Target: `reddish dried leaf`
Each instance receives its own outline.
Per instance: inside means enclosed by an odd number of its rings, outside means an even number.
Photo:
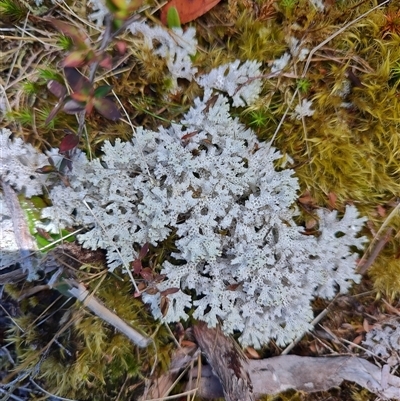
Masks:
[[[204,112],[208,112],[211,107],[213,107],[218,99],[219,95],[217,94],[215,95],[214,95],[206,102],[206,106],[204,110]]]
[[[67,92],[66,87],[57,81],[53,80],[51,80],[47,83],[47,87],[50,92],[55,96],[58,98],[63,98],[66,94]]]
[[[385,217],[386,215],[386,210],[383,206],[379,205],[376,207],[378,215],[381,217]]]
[[[261,358],[259,354],[255,349],[251,347],[248,347],[244,350],[246,355],[249,359],[259,359]]]
[[[305,226],[307,230],[310,230],[315,228],[317,224],[317,220],[313,218],[309,218],[311,219],[307,220]]]
[[[149,295],[154,295],[158,293],[158,289],[155,287],[151,287],[147,289],[146,288],[146,293],[151,294]]]
[[[116,42],[115,47],[115,48],[117,51],[121,56],[125,55],[127,48],[127,43],[124,41],[120,40]]]
[[[356,338],[354,338],[352,342],[357,345],[360,345],[364,338],[364,336],[362,335],[357,336]]]
[[[216,5],[221,0],[172,0],[162,8],[160,19],[165,26],[167,23],[167,15],[169,7],[175,7],[177,10],[179,15],[180,21],[183,24],[194,20],[204,14]]]
[[[164,297],[162,297],[160,303],[160,309],[163,316],[165,316],[168,310],[169,306],[169,302],[168,298]]]
[[[53,241],[53,239],[48,232],[43,229],[39,227],[36,227],[36,230],[39,236],[42,236],[40,237],[44,238],[49,241]]]
[[[199,131],[197,129],[196,131],[183,135],[181,138],[182,141],[186,141],[190,139],[192,137],[196,135]]]
[[[149,250],[149,243],[145,243],[142,247],[139,253],[139,258],[142,259],[145,257]]]
[[[133,261],[131,265],[134,273],[135,274],[139,275],[142,269],[142,264],[140,259],[137,259]]]
[[[180,291],[180,288],[174,287],[170,288],[169,288],[160,292],[161,296],[165,297],[165,296],[176,293]]]
[[[100,60],[99,65],[104,68],[107,69],[111,70],[113,66],[112,62],[112,58],[109,54],[105,53],[104,54]]]
[[[151,269],[147,267],[148,268],[143,268],[140,272],[140,274],[144,280],[148,281],[152,281],[153,279],[153,273]]]
[[[328,205],[329,205],[331,209],[337,209],[337,204],[336,206],[337,199],[337,195],[335,193],[331,192],[328,195]]]
[[[299,203],[300,203],[306,206],[314,206],[316,203],[315,199],[313,198],[308,190],[306,190],[298,199]]]
[[[116,121],[121,118],[121,115],[117,107],[113,101],[111,99],[107,98],[102,98],[100,99],[94,99],[94,106],[97,111],[106,118],[112,121]]]
[[[239,283],[231,284],[226,287],[227,290],[234,291],[243,283],[241,282]]]
[[[60,144],[59,150],[62,154],[63,153],[73,149],[77,146],[79,142],[79,138],[77,135],[73,134],[69,134],[65,135]]]
[[[363,322],[363,328],[366,333],[368,333],[371,329],[369,323],[367,319],[364,319]]]
[[[166,277],[166,275],[164,274],[156,274],[154,278],[154,281],[160,283],[158,282],[162,282]]]
[[[71,186],[69,181],[68,177],[67,177],[63,175],[59,175],[59,177],[63,183],[65,185],[63,186],[69,187]]]

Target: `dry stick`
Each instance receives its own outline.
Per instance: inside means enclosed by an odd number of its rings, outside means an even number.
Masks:
[[[389,227],[385,233],[379,240],[376,244],[376,245],[371,252],[367,260],[363,260],[363,264],[361,266],[359,263],[358,271],[356,271],[360,274],[365,274],[365,273],[373,263],[385,246],[389,241],[393,232],[394,231],[392,227]]]
[[[145,337],[134,329],[119,317],[103,305],[93,296],[91,296],[85,286],[72,280],[64,280],[70,287],[67,291],[72,296],[76,298],[80,301],[97,316],[111,325],[126,336],[138,346],[142,348],[147,347],[152,340],[148,337]]]
[[[287,355],[303,337],[307,332],[303,332],[293,340],[291,344],[286,347],[282,352],[281,355]],[[310,324],[314,327],[319,322],[327,315],[329,311],[329,307],[326,307]]]
[[[367,256],[366,256],[370,251],[372,256],[376,251],[371,251],[376,242],[381,242],[382,238],[381,236],[384,230],[388,225],[395,215],[396,213],[400,212],[400,201],[396,206],[391,212],[382,225],[369,245],[366,251],[361,259],[358,264],[360,274],[364,273],[369,266],[365,268]],[[389,234],[388,229],[383,237],[384,239]],[[383,250],[384,242],[380,246],[379,244],[375,247],[381,246]],[[371,255],[368,259],[368,262],[371,258]],[[371,259],[371,264],[373,261]]]

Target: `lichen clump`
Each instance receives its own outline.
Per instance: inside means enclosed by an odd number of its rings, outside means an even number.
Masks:
[[[282,156],[271,144],[259,142],[254,132],[230,115],[229,97],[215,92],[214,87],[229,93],[235,103],[250,104],[257,99],[261,86],[251,78],[260,75],[256,64],[235,62],[197,78],[204,91],[203,97],[195,99],[194,104],[179,123],[154,131],[137,128],[132,142],[104,143],[102,157],[89,162],[82,152],[74,158],[72,171],[67,173],[69,185],[55,185],[49,193],[54,206],[44,209],[43,216],[52,222],[46,228],[53,231],[77,225],[88,227],[89,231],[77,237],[85,247],[107,249],[108,267],[112,270],[121,265],[127,266],[138,257],[134,247],[148,243],[158,246],[172,233],[177,236],[176,245],[178,252],[171,254],[172,260],[164,262],[161,272],[167,279],[157,285],[160,292],[174,287],[181,290],[167,295],[170,306],[163,317],[160,307],[160,294],[143,293],[143,299],[150,304],[155,317],[170,322],[187,319],[189,310],[194,308],[193,317],[214,326],[221,320],[225,333],[241,332],[240,343],[259,347],[273,338],[280,344],[288,343],[300,332],[307,330],[312,316],[310,301],[316,296],[332,298],[338,286],[342,293],[359,277],[354,272],[356,256],[349,247],[361,248],[365,239],[356,237],[365,220],[358,217],[355,207],[349,206],[341,221],[337,219],[336,212],[318,211],[319,237],[304,234],[294,221],[298,183],[291,169],[275,170],[274,162]],[[189,295],[188,290],[195,290],[196,296]],[[253,82],[246,88],[246,81]]]

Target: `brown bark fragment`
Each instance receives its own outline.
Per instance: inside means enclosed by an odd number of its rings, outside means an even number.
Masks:
[[[214,329],[208,328],[204,322],[200,322],[193,327],[194,335],[198,344],[215,374],[222,385],[224,396],[227,401],[251,401],[255,400],[252,383],[248,371],[248,362],[246,357],[242,351],[237,345],[232,338],[225,336],[218,327]]]

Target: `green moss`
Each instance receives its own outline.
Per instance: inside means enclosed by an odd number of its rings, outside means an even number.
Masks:
[[[274,145],[291,158],[303,192],[307,189],[318,206],[329,206],[329,196],[335,195],[337,208],[342,210],[346,203],[354,203],[377,232],[386,218],[376,213],[376,207],[389,204],[400,193],[400,110],[399,99],[400,69],[400,38],[396,32],[388,31],[389,7],[382,7],[335,37],[313,55],[306,72],[306,60],[292,58],[283,75],[264,81],[261,99],[253,106],[233,111],[247,125],[255,130],[261,140],[271,140],[275,132]],[[13,329],[11,336],[17,345],[21,365],[33,367],[41,358],[39,350],[46,349],[40,368],[40,374],[50,391],[69,398],[109,400],[117,398],[116,390],[123,388],[121,399],[133,399],[126,389],[139,384],[151,369],[157,355],[160,369],[167,366],[171,346],[166,331],[161,327],[155,337],[157,349],[137,350],[129,341],[78,305],[68,306],[41,325],[37,323],[44,310],[43,305],[63,305],[51,292],[47,300],[36,297],[20,303],[24,311],[18,321],[25,333]],[[201,74],[235,59],[261,61],[264,72],[268,74],[272,62],[290,50],[289,40],[296,37],[306,49],[311,50],[350,21],[371,9],[373,2],[353,0],[331,2],[324,13],[318,12],[308,0],[279,0],[264,16],[261,11],[268,5],[266,0],[259,0],[256,7],[250,2],[238,0],[220,4],[192,24],[196,26],[199,45],[193,62]],[[146,49],[140,37],[124,34],[120,36],[127,44],[126,59],[116,71],[102,75],[108,84],[114,85],[114,90],[130,117],[133,125],[154,129],[161,124],[169,125],[171,121],[177,121],[201,92],[196,83],[180,82],[183,91],[172,95],[168,92],[172,84],[165,61]],[[60,113],[49,128],[43,125],[52,105],[58,101],[46,91],[45,85],[49,79],[63,80],[59,62],[65,51],[56,59],[38,58],[37,74],[24,81],[18,75],[37,49],[38,43],[28,43],[11,72],[3,66],[2,72],[16,81],[10,88],[9,99],[17,105],[16,110],[7,116],[8,122],[15,121],[27,140],[37,146],[58,146],[61,137],[58,131],[67,127],[76,131],[77,123],[75,117]],[[129,283],[122,283],[109,275],[96,293],[108,307],[124,319],[149,334],[155,333],[157,326],[144,306],[132,296]],[[368,272],[379,294],[398,298],[400,289],[399,274],[399,240],[394,235]],[[97,155],[104,140],[129,139],[133,134],[124,122],[111,123],[95,114],[86,118],[85,150]],[[26,18],[27,10],[18,1],[4,0],[0,4],[9,20],[20,21]],[[300,120],[293,118],[294,109],[302,99],[313,100],[314,115]],[[172,237],[154,252],[154,265],[160,265],[174,246]],[[70,39],[62,37],[57,44],[64,50],[70,49]],[[70,2],[79,18],[85,18],[86,11]],[[389,222],[397,233],[400,229],[400,224],[397,218]],[[49,344],[60,329],[57,340],[61,345]],[[286,394],[283,399],[296,399],[299,394]],[[88,27],[90,37],[96,37],[98,32]],[[7,55],[7,65],[11,65],[14,55]],[[365,234],[373,238],[373,233],[366,229]],[[40,135],[33,136],[33,126]],[[19,96],[21,88],[26,96]]]
[[[38,367],[36,378],[44,380],[46,384],[46,390],[54,394],[69,398],[78,398],[82,400],[112,400],[120,394],[121,400],[130,400],[135,395],[128,389],[132,386],[136,388],[150,372],[155,364],[158,369],[167,368],[171,346],[168,332],[156,322],[152,318],[140,300],[133,297],[130,283],[120,281],[108,274],[95,294],[104,302],[107,307],[137,330],[150,335],[158,329],[154,344],[143,350],[138,348],[123,335],[97,317],[88,312],[80,303],[65,304],[65,298],[53,291],[40,295],[41,301],[30,304],[16,321],[23,331],[19,330],[16,325],[9,330],[9,340],[17,345],[20,365],[26,368]],[[91,287],[97,288],[98,280],[91,283]]]
[[[18,0],[0,0],[0,14],[5,21],[9,21],[11,23],[16,23],[25,19],[28,13],[28,9]]]

